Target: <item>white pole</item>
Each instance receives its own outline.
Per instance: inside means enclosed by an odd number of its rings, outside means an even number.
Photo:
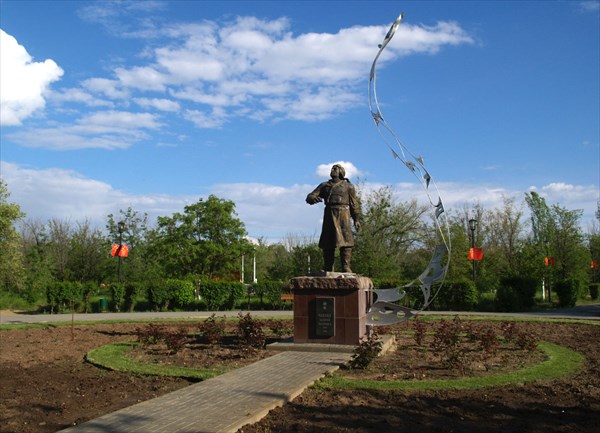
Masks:
[[[253,283],[257,283],[256,272],[256,256],[254,253],[253,258]]]
[[[242,255],[241,272],[240,282],[243,283],[244,281],[244,255]]]

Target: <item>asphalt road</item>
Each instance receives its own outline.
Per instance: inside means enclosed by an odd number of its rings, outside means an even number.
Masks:
[[[33,314],[4,310],[0,312],[0,324],[12,324],[58,322],[76,321],[123,320],[175,319],[209,318],[213,313],[220,317],[236,317],[241,311],[195,312],[145,312],[123,313],[99,313],[83,314],[77,313],[73,316],[69,314]],[[540,312],[512,313],[459,312],[451,311],[433,312],[427,311],[422,314],[429,315],[465,315],[523,317],[542,317],[600,320],[600,303],[565,309],[558,309]],[[243,310],[243,314],[249,313],[254,317],[292,317],[293,313],[289,310],[249,311]]]

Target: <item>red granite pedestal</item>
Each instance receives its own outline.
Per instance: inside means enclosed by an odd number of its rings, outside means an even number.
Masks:
[[[294,343],[312,343],[350,345],[357,345],[366,333],[366,316],[372,282],[369,278],[354,274],[334,273],[327,273],[322,276],[310,276],[298,277],[291,279],[290,283],[294,298]]]

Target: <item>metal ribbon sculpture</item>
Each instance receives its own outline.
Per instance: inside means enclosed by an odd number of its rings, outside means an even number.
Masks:
[[[451,246],[448,224],[443,203],[436,185],[427,169],[421,156],[416,156],[399,140],[394,132],[384,119],[378,101],[376,91],[376,64],[383,51],[392,39],[404,15],[402,12],[394,22],[386,35],[372,64],[370,73],[368,98],[371,114],[379,132],[392,152],[394,158],[399,159],[420,182],[429,200],[436,230],[436,242],[432,256],[425,270],[414,280],[406,285],[402,289],[420,288],[423,298],[423,306],[412,308],[404,307],[394,303],[401,300],[407,293],[399,288],[375,290],[376,300],[367,313],[367,325],[387,325],[407,320],[414,316],[418,311],[426,308],[433,300],[439,291],[442,285],[448,270]],[[384,136],[384,132],[392,139],[392,143]]]

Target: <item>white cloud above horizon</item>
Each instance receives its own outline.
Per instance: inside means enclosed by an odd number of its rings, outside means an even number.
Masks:
[[[10,193],[9,202],[16,202],[26,214],[26,219],[47,221],[53,219],[76,221],[88,220],[103,229],[108,214],[115,214],[130,207],[139,212],[148,214],[153,224],[157,216],[169,216],[176,212],[182,212],[185,205],[197,202],[200,197],[188,195],[142,194],[132,194],[117,190],[107,183],[88,178],[74,171],[56,168],[38,169],[5,162],[0,165],[3,180],[7,182]],[[308,206],[305,202],[305,196],[316,186],[307,184],[279,185],[256,183],[219,183],[211,186],[205,195],[213,194],[218,197],[231,200],[235,203],[238,216],[245,224],[250,236],[276,242],[291,234],[307,238],[313,237],[319,233],[323,209],[319,206]],[[451,214],[457,214],[478,204],[485,209],[501,208],[504,198],[515,198],[518,203],[522,203],[525,191],[511,191],[500,187],[454,183],[443,183],[438,185],[447,211]],[[553,183],[534,188],[550,205],[557,204],[571,210],[580,209],[584,210],[583,229],[594,219],[598,191],[595,186],[573,185]],[[391,186],[395,199],[399,202],[416,198],[420,201],[426,201],[425,195],[417,183],[398,183]],[[361,184],[366,191],[377,189],[385,185],[372,183]]]

